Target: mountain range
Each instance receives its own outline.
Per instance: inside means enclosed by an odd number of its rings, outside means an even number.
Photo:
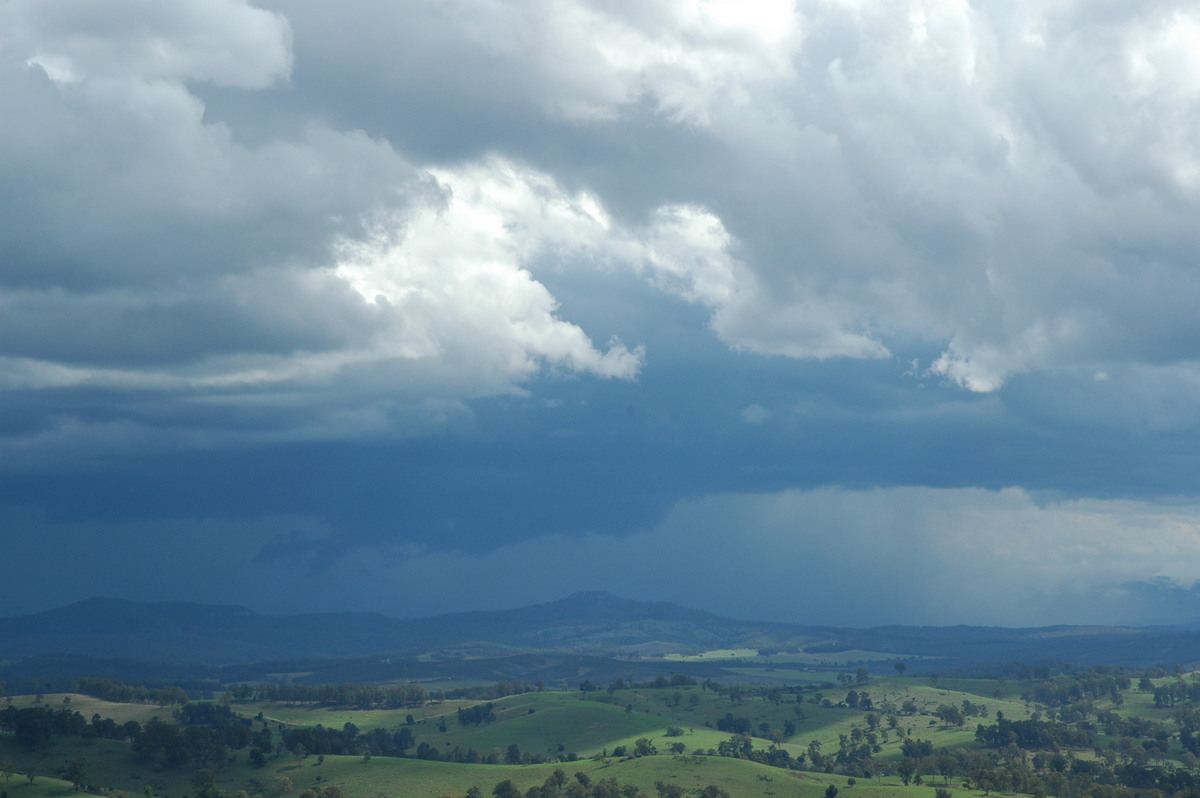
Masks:
[[[397,678],[525,678],[532,673],[584,672],[606,661],[619,673],[667,654],[694,654],[715,649],[741,648],[809,653],[866,652],[846,656],[880,664],[901,658],[918,670],[975,668],[1006,662],[1042,662],[1144,666],[1192,663],[1200,659],[1200,633],[1187,629],[1063,626],[1020,629],[993,627],[885,627],[855,629],[735,620],[669,603],[633,601],[602,592],[589,592],[519,609],[457,613],[418,619],[398,619],[371,612],[268,616],[240,606],[137,602],[101,597],[30,615],[0,618],[0,675],[38,668],[77,675],[146,670],[209,678],[248,679],[270,672],[302,672],[315,678],[381,681]],[[713,664],[670,661],[672,670],[721,675]]]

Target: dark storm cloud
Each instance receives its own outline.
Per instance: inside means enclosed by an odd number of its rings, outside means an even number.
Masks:
[[[122,1],[108,4],[11,2],[0,8],[0,100],[13,123],[0,126],[0,497],[28,534],[28,555],[73,541],[103,560],[100,541],[127,534],[155,563],[230,547],[236,568],[276,573],[257,600],[273,609],[329,603],[446,602],[434,580],[511,568],[524,556],[554,579],[501,585],[515,604],[578,588],[591,561],[594,586],[639,594],[654,561],[678,559],[680,577],[657,580],[663,592],[704,602],[687,576],[770,552],[777,566],[753,600],[803,598],[791,575],[810,560],[821,573],[861,575],[807,585],[833,596],[875,586],[860,603],[830,601],[821,612],[864,622],[885,603],[899,619],[950,621],[916,572],[922,559],[994,562],[1002,578],[1040,587],[1002,618],[985,602],[958,606],[964,620],[1063,619],[1143,595],[1120,586],[1165,576],[1186,583],[1200,525],[1193,507],[1198,349],[1200,154],[1193,136],[1200,100],[1200,18],[1185,4],[705,2],[279,3]],[[125,576],[129,596],[202,598],[211,580]],[[353,571],[399,587],[336,596],[331,585]],[[649,552],[641,571],[622,574],[608,546]],[[70,574],[78,590],[102,592],[81,567]],[[1062,564],[1083,551],[1090,565],[1073,573]],[[1128,530],[1145,527],[1159,553]]]

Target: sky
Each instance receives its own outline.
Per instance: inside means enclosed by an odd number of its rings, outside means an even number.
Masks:
[[[983,0],[350,0],[2,1],[0,7],[0,546],[5,562],[0,613],[24,615],[94,596],[246,605],[263,613],[368,610],[399,617],[532,605],[585,589],[697,607],[731,617],[817,624],[1166,624],[1200,622],[1200,10],[1182,1]]]

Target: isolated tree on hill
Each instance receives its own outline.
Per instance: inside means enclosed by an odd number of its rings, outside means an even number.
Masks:
[[[567,782],[567,775],[561,768],[557,768],[550,776],[548,776],[543,784],[543,791],[549,794],[557,794]]]
[[[684,794],[683,788],[679,785],[661,781],[657,781],[655,785],[659,798],[683,798]]]
[[[192,785],[195,790],[197,795],[201,798],[208,798],[212,791],[215,784],[214,777],[212,771],[206,768],[198,769],[193,775]]]
[[[493,798],[522,798],[522,793],[509,778],[496,784],[492,791]]]
[[[82,758],[75,758],[70,761],[65,769],[63,778],[72,784],[73,788],[77,791],[81,790],[86,781],[86,760]]]

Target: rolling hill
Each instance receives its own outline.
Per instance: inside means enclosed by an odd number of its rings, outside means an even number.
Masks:
[[[239,669],[249,663],[267,663],[255,671],[327,672],[331,679],[351,668],[358,680],[400,678],[384,664],[409,663],[405,678],[462,678],[473,669],[483,678],[516,678],[562,672],[586,672],[599,661],[631,663],[672,654],[695,654],[716,649],[761,649],[797,652],[868,652],[857,657],[878,662],[904,657],[917,670],[960,668],[1011,661],[1045,661],[1134,665],[1187,664],[1200,660],[1200,633],[1183,629],[1096,627],[1055,627],[1020,629],[981,627],[887,627],[857,629],[734,620],[672,604],[631,601],[603,592],[578,593],[557,601],[517,609],[449,614],[420,619],[394,619],[373,612],[267,616],[244,607],[175,603],[143,603],[99,597],[37,614],[0,618],[0,661],[9,666],[40,657],[42,670],[51,654],[66,662],[91,657],[93,670],[124,670],[138,663],[186,663],[179,672],[200,673],[213,668]],[[712,665],[672,660],[672,669],[703,675],[712,673]]]

